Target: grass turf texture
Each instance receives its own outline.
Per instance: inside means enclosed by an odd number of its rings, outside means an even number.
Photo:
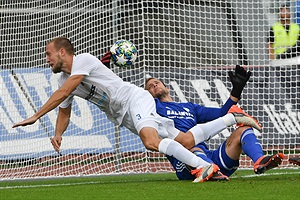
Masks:
[[[152,199],[211,199],[215,200],[220,199],[248,199],[262,200],[275,199],[298,199],[300,195],[300,167],[290,169],[277,169],[271,170],[262,175],[255,175],[252,170],[239,170],[231,177],[231,181],[227,182],[215,182],[193,183],[190,181],[178,181],[174,173],[158,174],[115,175],[80,178],[67,178],[30,180],[14,181],[4,181],[0,182],[0,199],[7,200],[13,199],[24,200],[30,199],[34,200],[45,199],[58,200],[62,199],[66,200],[83,199],[120,199],[124,200],[129,199]]]

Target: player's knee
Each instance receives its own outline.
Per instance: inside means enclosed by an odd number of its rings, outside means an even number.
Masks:
[[[149,150],[154,151],[158,151],[158,146],[159,142],[158,141],[150,140],[145,140],[147,141],[143,141],[143,143],[146,149]]]
[[[236,143],[240,144],[241,139],[243,132],[249,128],[251,127],[247,126],[243,126],[238,128],[230,135],[230,137],[226,140],[231,142],[230,143],[230,144],[235,143],[233,144],[238,144]]]
[[[141,130],[139,134],[142,141],[146,149],[153,151],[158,151],[158,146],[160,142],[161,139],[159,138],[157,133],[155,129],[154,128],[146,127]]]
[[[174,140],[178,142],[187,149],[190,149],[195,146],[195,142],[193,137],[192,134],[189,134],[181,132]]]
[[[241,126],[243,127],[238,127],[234,132],[234,133],[237,137],[241,137],[241,136],[245,130],[246,130],[252,127],[248,126]]]

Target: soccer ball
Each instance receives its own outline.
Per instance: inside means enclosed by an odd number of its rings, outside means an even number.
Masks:
[[[135,61],[137,57],[137,49],[133,43],[127,40],[119,40],[110,48],[111,56],[112,54],[112,59],[114,64],[120,67],[124,67],[131,66]]]

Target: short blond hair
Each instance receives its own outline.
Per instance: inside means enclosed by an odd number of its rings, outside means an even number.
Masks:
[[[62,49],[60,48],[64,48],[68,54],[73,55],[75,52],[74,47],[70,40],[65,37],[58,37],[53,39],[47,44],[52,43],[54,44],[54,48],[57,50]]]

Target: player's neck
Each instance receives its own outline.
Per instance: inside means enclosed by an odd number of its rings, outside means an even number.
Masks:
[[[73,62],[73,56],[69,56],[71,57],[67,57],[66,60],[63,65],[62,70],[64,72],[68,74],[71,74]]]
[[[166,96],[162,96],[158,99],[162,102],[173,102],[173,100],[170,95],[164,95]]]

